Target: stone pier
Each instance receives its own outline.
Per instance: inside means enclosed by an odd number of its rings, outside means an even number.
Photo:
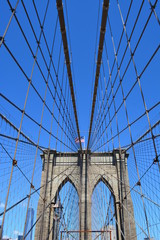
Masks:
[[[44,197],[44,199],[40,198],[38,203],[37,216],[38,221],[36,225],[35,236],[35,240],[42,240],[46,239],[53,240],[57,240],[57,232],[56,230],[57,226],[54,219],[54,206],[58,193],[68,180],[73,185],[77,191],[79,198],[79,229],[72,229],[75,230],[81,230],[80,236],[80,240],[92,240],[92,234],[86,232],[91,230],[91,200],[93,191],[99,182],[103,181],[113,194],[115,204],[116,222],[117,240],[130,239],[136,240],[136,233],[134,217],[134,213],[131,195],[128,193],[126,198],[126,192],[129,192],[129,183],[127,165],[128,154],[124,151],[120,156],[118,148],[112,152],[96,153],[91,153],[90,151],[86,151],[74,153],[60,153],[53,150],[47,151],[47,150],[41,155],[43,163],[41,182],[41,186],[46,186],[41,188],[40,195]],[[48,204],[50,204],[48,208]]]

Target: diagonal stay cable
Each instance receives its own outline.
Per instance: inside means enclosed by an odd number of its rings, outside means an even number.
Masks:
[[[13,106],[19,111],[22,112],[23,110],[20,108],[6,97],[2,94],[0,92],[0,96],[8,102]],[[24,115],[28,118],[38,126],[39,126],[39,124],[33,117],[29,115],[25,112],[24,113]],[[57,139],[58,141],[62,143],[73,151],[75,151],[71,148],[65,143],[58,138],[52,133],[53,134],[51,134],[53,138]],[[42,129],[47,133],[49,134],[49,130],[47,129],[42,125]],[[71,140],[67,134],[65,133],[66,134],[68,139],[71,141]],[[61,126],[62,131],[64,131],[64,130]],[[34,145],[37,146],[37,144]],[[72,144],[74,147],[73,143]],[[54,118],[54,115],[53,116]]]
[[[31,186],[32,189],[35,189],[33,185],[26,175],[18,165],[17,164],[15,165],[24,177]],[[3,145],[4,144],[0,143],[1,146],[4,150],[10,159],[13,161],[13,159],[7,150]],[[40,197],[43,199],[42,197],[38,192],[37,190],[36,192],[39,196]]]
[[[2,114],[0,112],[0,118],[6,122],[8,124],[14,129],[18,132],[18,128],[10,121]],[[23,133],[21,130],[20,133],[28,142],[25,142],[26,143],[34,145],[32,146],[37,146],[37,144]],[[38,145],[39,150],[43,151],[43,148],[39,146]],[[4,136],[7,137],[6,135],[2,134],[0,136]],[[8,136],[10,139],[13,139],[11,136]],[[15,139],[13,140],[17,140],[17,138],[13,138]],[[23,142],[25,141],[20,140],[19,141]]]

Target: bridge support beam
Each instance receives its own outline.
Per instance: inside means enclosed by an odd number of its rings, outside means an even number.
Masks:
[[[119,224],[121,227],[121,231],[117,231],[119,232],[119,239],[131,239],[135,240],[137,239],[136,235],[136,231],[134,218],[134,214],[133,205],[130,192],[128,172],[127,163],[128,154],[125,153],[127,152],[120,153],[118,149],[113,151],[113,157],[114,155],[116,169],[118,182],[118,195],[119,203],[116,207],[116,209],[118,205],[117,214],[117,219],[119,218],[120,221]]]
[[[80,167],[81,167],[81,175],[80,173],[81,180],[80,178],[81,184],[81,190],[80,209],[80,230],[82,231],[80,234],[80,239],[83,240],[87,240],[91,239],[91,233],[90,233],[86,231],[91,230],[91,194],[89,190],[88,168],[88,158],[86,153],[84,152],[82,155],[82,159]]]

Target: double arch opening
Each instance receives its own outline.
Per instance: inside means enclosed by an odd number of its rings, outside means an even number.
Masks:
[[[116,240],[117,238],[116,210],[115,207],[115,198],[113,189],[107,180],[101,175],[91,191],[91,225],[92,235],[92,240],[95,239],[103,240],[104,239],[110,239],[111,234],[111,239]],[[72,230],[80,230],[80,213],[79,204],[80,200],[77,188],[74,183],[69,176],[66,176],[64,180],[59,184],[55,197],[55,204],[59,206],[59,212],[57,211],[58,214],[60,214],[60,219],[54,219],[53,227],[54,231],[54,239],[80,239],[80,232],[73,233]]]

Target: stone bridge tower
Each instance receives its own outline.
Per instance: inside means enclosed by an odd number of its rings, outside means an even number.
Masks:
[[[48,151],[46,150],[42,156],[43,165],[41,183],[42,188],[41,189],[41,196],[44,196],[44,201],[41,197],[39,200],[37,212],[37,220],[39,219],[36,225],[35,236],[35,240],[43,239],[55,240],[54,231],[55,226],[53,216],[54,211],[52,206],[55,202],[58,193],[67,181],[71,182],[77,191],[79,198],[79,222],[80,224],[79,229],[82,231],[91,230],[91,199],[93,191],[96,186],[100,181],[104,182],[112,193],[114,198],[115,206],[116,222],[117,240],[130,239],[136,240],[136,232],[133,207],[131,196],[129,192],[129,183],[127,165],[128,155],[124,150],[120,158],[119,150],[117,149],[112,152],[96,153],[92,153],[89,151],[84,150],[83,152],[71,153],[62,153],[52,150]],[[81,231],[80,236],[80,240],[90,240],[92,239],[91,235]]]

